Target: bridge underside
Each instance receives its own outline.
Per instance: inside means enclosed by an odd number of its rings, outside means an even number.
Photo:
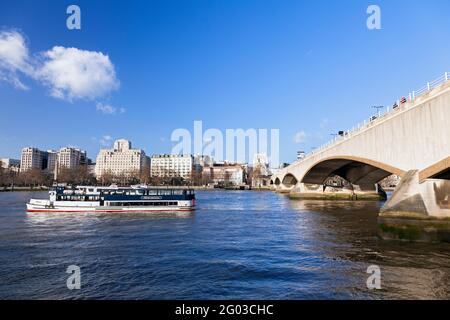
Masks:
[[[388,171],[377,166],[350,159],[330,159],[322,162],[314,166],[303,178],[301,182],[308,184],[323,184],[327,178],[333,175],[337,175],[343,178],[353,184],[362,186],[367,185],[373,185],[394,173],[393,170]]]
[[[445,171],[441,172],[441,173],[434,176],[433,177],[433,178],[440,179],[450,180],[450,168]]]
[[[439,173],[432,176],[431,178],[435,179],[439,179],[450,180],[450,168],[447,168],[447,169]]]
[[[283,185],[288,188],[294,187],[298,182],[298,180],[292,174],[288,174],[283,178],[282,183]]]

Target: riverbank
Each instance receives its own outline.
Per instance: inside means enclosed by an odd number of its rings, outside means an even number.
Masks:
[[[36,187],[32,188],[28,187],[18,187],[10,188],[12,187],[4,188],[0,188],[0,192],[37,192],[48,191],[49,189],[49,188],[45,186],[40,186],[42,187]]]
[[[380,213],[378,217],[379,237],[385,240],[395,240],[421,242],[443,242],[450,243],[450,218],[445,218],[428,217],[412,212],[407,214],[403,213]]]
[[[237,188],[217,188],[202,186],[149,186],[149,188],[168,189],[189,189],[205,191],[215,191],[219,190],[224,191],[237,191],[241,189]],[[10,187],[4,188],[0,188],[0,192],[37,192],[48,191],[50,187],[43,186],[38,187],[32,187],[34,188],[26,187],[16,187],[12,188]],[[268,188],[260,187],[262,188],[244,189],[250,191],[272,191]]]
[[[334,200],[347,201],[382,201],[386,198],[377,193],[356,193],[354,194],[346,193],[330,192],[328,193],[289,193],[289,198],[292,200],[325,200],[330,201]]]

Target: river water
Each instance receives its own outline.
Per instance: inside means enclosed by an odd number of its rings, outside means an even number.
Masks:
[[[292,201],[285,196],[270,192],[235,191],[198,191],[197,196],[198,209],[192,214],[124,214],[67,214],[25,213],[25,203],[31,197],[46,198],[48,193],[0,193],[0,299],[284,299],[450,299],[450,244],[419,244],[381,241],[377,237],[377,213],[382,203],[362,202]],[[369,290],[366,285],[367,269],[372,264],[381,268],[381,290]],[[65,284],[69,275],[65,272],[69,265],[79,266],[81,271],[81,290],[69,290]]]

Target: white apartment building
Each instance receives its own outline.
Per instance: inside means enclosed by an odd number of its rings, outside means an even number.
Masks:
[[[58,177],[58,174],[64,169],[74,169],[81,165],[85,165],[87,160],[86,151],[83,151],[77,148],[70,147],[62,148],[57,152],[51,150],[47,151],[48,155],[47,166],[47,171],[48,171],[54,174],[55,181]]]
[[[77,148],[67,147],[63,148],[61,148],[57,154],[57,163],[58,169],[65,168],[69,169],[73,169],[79,166],[79,165],[86,164],[86,152],[81,150]],[[48,164],[48,168],[50,169],[50,167]]]
[[[22,149],[20,164],[20,171],[23,172],[33,169],[45,170],[50,173],[54,174],[56,179],[58,171],[63,168],[73,169],[80,165],[87,164],[87,159],[86,152],[76,148],[68,147],[62,148],[58,151],[52,150],[42,151],[37,148],[29,147]]]
[[[133,149],[130,141],[122,139],[115,141],[113,149],[101,149],[96,159],[95,173],[98,178],[105,174],[111,174],[116,175],[132,173],[136,173],[141,174],[145,168],[149,163],[148,157],[146,156],[144,151],[140,149]]]
[[[155,155],[151,157],[151,163],[150,168],[152,177],[180,177],[186,179],[190,179],[191,177],[194,164],[194,159],[192,155]]]
[[[23,172],[34,169],[38,169],[41,170],[45,168],[47,164],[47,153],[36,148],[31,147],[27,147],[22,149],[20,164],[20,171]]]

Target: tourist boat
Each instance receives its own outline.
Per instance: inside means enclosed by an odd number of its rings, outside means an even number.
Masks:
[[[170,189],[152,188],[139,186],[126,188],[113,186],[109,187],[79,186],[75,188],[69,188],[62,186],[53,187],[49,192],[49,199],[31,199],[27,204],[27,212],[85,212],[108,213],[145,212],[183,212],[195,210],[195,197],[194,190],[188,189]]]

